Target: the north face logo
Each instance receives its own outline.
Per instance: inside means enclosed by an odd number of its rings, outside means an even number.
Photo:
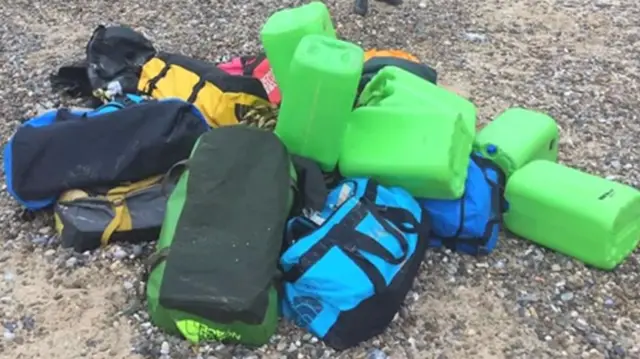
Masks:
[[[293,298],[292,303],[292,309],[297,313],[296,320],[296,325],[303,328],[308,327],[323,309],[323,305],[317,298],[305,296],[299,296]]]

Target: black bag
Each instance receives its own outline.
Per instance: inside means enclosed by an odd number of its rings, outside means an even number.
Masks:
[[[159,296],[159,306],[206,320],[208,326],[221,330],[231,330],[240,342],[263,345],[274,331],[277,323],[277,302],[273,295],[278,277],[277,265],[282,243],[282,237],[291,202],[291,166],[287,149],[273,133],[243,126],[230,126],[216,129],[202,136],[186,164],[186,168],[169,200],[159,245],[168,249]],[[151,288],[158,287],[152,271],[150,279]]]
[[[54,122],[47,126],[38,127],[26,126],[20,127],[12,139],[12,183],[15,194],[24,200],[38,200],[57,196],[69,189],[115,185],[127,181],[136,181],[164,173],[176,162],[188,157],[194,144],[200,135],[209,129],[203,117],[193,105],[177,99],[160,101],[149,101],[92,117],[88,117],[60,109]]]
[[[115,26],[107,27],[100,25],[95,29],[86,49],[86,55],[88,63],[88,76],[93,90],[106,88],[111,81],[118,81],[124,93],[136,93],[140,72],[144,64],[151,58],[156,55],[156,50],[150,40],[132,29],[124,26]]]

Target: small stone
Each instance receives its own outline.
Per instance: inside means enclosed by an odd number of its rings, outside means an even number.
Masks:
[[[119,247],[117,247],[112,254],[114,259],[119,260],[121,260],[127,257],[128,255],[126,251]]]
[[[45,250],[44,255],[45,257],[49,257],[53,256],[56,252],[54,249],[50,249],[46,251]]]
[[[6,282],[10,282],[14,281],[16,275],[9,271],[5,271],[3,276],[3,280]]]
[[[565,302],[570,301],[574,298],[574,294],[571,292],[566,292],[561,294],[560,299]]]
[[[78,259],[75,257],[70,257],[65,263],[65,267],[68,268],[72,268],[76,266],[78,262]]]
[[[465,39],[472,42],[484,42],[487,40],[487,36],[484,34],[472,32],[466,32],[464,35]]]
[[[551,266],[551,270],[554,272],[558,272],[562,270],[562,267],[560,265],[556,264],[552,264]]]
[[[36,245],[44,245],[48,243],[49,237],[45,235],[45,236],[40,235],[34,237],[31,242]]]
[[[369,351],[366,357],[366,359],[387,359],[389,358],[382,350],[378,349],[374,349],[370,351]]]
[[[163,355],[169,355],[170,351],[170,346],[168,342],[167,341],[163,341],[161,345],[160,353]]]
[[[42,227],[44,228],[40,228],[38,231],[39,234],[45,235],[50,233],[51,229],[50,227]]]
[[[134,245],[132,248],[132,255],[135,259],[143,254],[143,246],[141,245]]]
[[[522,305],[528,304],[533,302],[537,302],[539,298],[538,297],[537,295],[533,294],[523,294],[517,298],[517,302]]]
[[[129,282],[130,281],[125,281],[123,284],[123,285],[125,289],[126,290],[130,290],[134,287],[133,283]]]
[[[420,2],[418,5],[419,8],[424,9],[428,6],[427,5],[425,2]]]
[[[276,349],[278,352],[282,352],[282,351],[286,350],[287,346],[287,343],[283,341],[284,342],[279,342],[276,347]]]
[[[16,336],[15,333],[12,332],[8,330],[5,330],[3,334],[3,338],[7,341],[12,341],[14,340]]]
[[[604,301],[604,306],[607,308],[612,308],[615,304],[614,300],[610,298],[606,298]]]
[[[28,316],[26,315],[21,318],[22,325],[25,330],[29,331],[34,329],[35,327],[35,320],[32,316]]]

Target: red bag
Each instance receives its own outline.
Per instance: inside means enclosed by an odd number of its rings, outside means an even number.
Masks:
[[[257,56],[246,56],[234,58],[228,62],[218,64],[217,67],[232,75],[245,76],[251,76],[260,80],[269,98],[270,102],[276,105],[279,105],[281,101],[281,95],[268,60],[264,54],[261,54]]]

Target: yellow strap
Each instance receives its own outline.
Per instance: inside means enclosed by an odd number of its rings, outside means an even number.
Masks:
[[[114,232],[119,229],[124,230],[130,230],[132,225],[131,222],[131,218],[128,210],[126,206],[124,196],[118,201],[112,201],[114,210],[114,216],[103,232],[101,238],[101,242],[102,246],[106,246]]]
[[[127,185],[116,187],[107,192],[106,197],[112,204],[114,211],[114,216],[103,232],[101,238],[101,245],[106,246],[109,242],[113,233],[119,230],[123,231],[132,230],[132,220],[127,206],[126,205],[126,198],[129,193],[151,186],[159,182],[162,176],[155,176],[150,178]]]

